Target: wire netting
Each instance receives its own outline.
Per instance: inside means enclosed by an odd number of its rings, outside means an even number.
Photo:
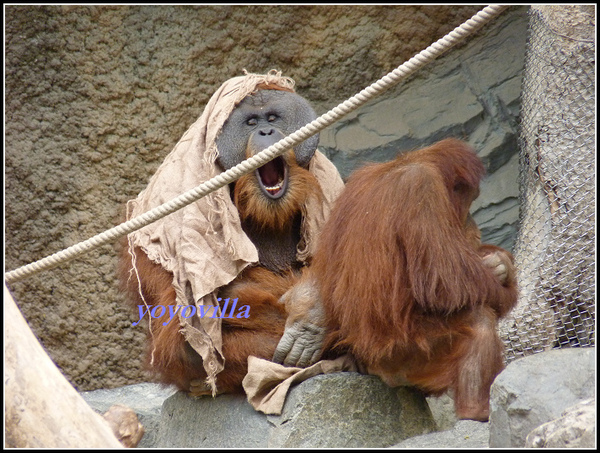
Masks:
[[[520,291],[519,303],[509,318],[500,324],[500,333],[506,347],[507,361],[547,349],[594,345],[595,316],[595,37],[565,32],[538,10],[531,8],[527,53],[521,99],[520,164],[521,205],[519,234],[514,248]]]

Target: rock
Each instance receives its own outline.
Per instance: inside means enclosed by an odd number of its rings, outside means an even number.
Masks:
[[[97,412],[102,414],[109,410],[110,407],[117,404],[125,405],[131,409],[137,414],[138,418],[144,429],[145,433],[138,445],[140,447],[149,448],[155,446],[159,423],[161,415],[161,410],[164,400],[177,391],[174,388],[161,386],[160,384],[148,383],[143,383],[112,389],[105,389],[86,392],[82,392],[81,395],[88,404]]]
[[[514,361],[497,377],[491,389],[490,448],[520,448],[524,446],[527,435],[535,428],[545,423],[560,417],[565,409],[585,399],[595,396],[595,348],[569,348],[540,353]]]
[[[347,373],[317,376],[293,388],[288,397],[281,416],[267,416],[254,410],[243,395],[225,395],[195,399],[155,384],[143,384],[114,389],[81,393],[85,400],[98,412],[103,413],[113,404],[125,404],[136,412],[146,431],[139,446],[175,448],[189,447],[226,448],[284,448],[341,447],[448,448],[523,447],[528,436],[528,446],[575,446],[586,448],[595,435],[594,415],[592,402],[565,412],[567,407],[594,396],[595,348],[572,348],[541,353],[514,361],[499,375],[492,387],[490,422],[457,421],[453,414],[453,401],[448,395],[425,399],[418,391],[408,388],[390,389],[376,377]],[[436,424],[442,431],[434,432]]]
[[[177,393],[166,400],[164,404],[157,446],[163,448],[316,448],[388,447],[404,439],[435,430],[435,424],[424,396],[418,391],[408,388],[390,389],[378,377],[361,375],[357,373],[336,373],[314,377],[293,388],[289,394],[281,416],[265,415],[255,411],[242,395],[222,395],[215,397],[192,398],[182,393]]]
[[[527,448],[596,448],[595,436],[596,418],[595,397],[584,401],[568,409],[563,413],[561,418],[546,423],[535,429],[527,436],[525,446]]]
[[[143,426],[139,421],[139,419],[132,409],[122,404],[118,404],[110,407],[103,417],[108,423],[116,438],[127,448],[135,448],[139,443],[145,432]]]
[[[459,420],[453,428],[449,430],[416,436],[403,441],[391,448],[417,448],[421,449],[440,448],[488,448],[489,440],[489,423],[485,423],[469,420]]]
[[[430,396],[426,398],[436,424],[438,431],[446,431],[451,429],[454,427],[458,420],[455,413],[454,400],[448,393],[446,393],[438,397]]]

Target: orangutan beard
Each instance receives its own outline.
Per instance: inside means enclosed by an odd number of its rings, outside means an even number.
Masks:
[[[278,157],[257,170],[239,178],[235,185],[234,194],[234,202],[239,212],[242,222],[248,222],[259,228],[281,232],[291,228],[293,222],[311,196],[322,202],[323,195],[319,183],[313,174],[298,165],[292,153],[288,153],[285,157]]]

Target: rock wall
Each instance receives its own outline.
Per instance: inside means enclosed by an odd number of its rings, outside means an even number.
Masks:
[[[516,236],[519,207],[518,166],[518,122],[527,30],[527,20],[524,9],[506,14],[487,29],[484,37],[469,40],[460,50],[452,52],[414,75],[411,79],[374,100],[322,132],[320,147],[336,165],[343,177],[347,177],[355,168],[369,161],[380,162],[389,160],[401,151],[423,147],[449,136],[460,138],[472,144],[485,164],[488,174],[481,186],[481,194],[472,207],[472,213],[482,232],[482,240],[511,250]]]
[[[5,7],[6,106],[5,165],[6,269],[11,270],[73,245],[115,225],[122,219],[124,202],[136,196],[190,124],[200,115],[208,98],[225,79],[241,74],[243,69],[260,73],[276,67],[296,80],[298,90],[322,113],[348,98],[463,22],[481,8],[474,6],[12,6]],[[377,102],[382,111],[359,114],[369,128],[368,116],[386,115],[374,120],[388,142],[359,132],[360,148],[341,136],[355,133],[351,122],[323,134],[323,146],[344,173],[363,159],[389,158],[392,147],[419,146],[448,133],[462,133],[475,144],[486,143],[488,165],[506,173],[480,204],[501,204],[515,195],[513,150],[499,154],[492,150],[509,148],[516,121],[518,98],[519,56],[524,50],[527,7],[513,7],[466,45],[458,48],[420,75]],[[29,324],[59,367],[79,390],[115,387],[148,379],[142,370],[144,332],[131,326],[134,316],[125,308],[115,280],[116,252],[111,244],[73,262],[9,286]],[[389,108],[411,124],[433,123],[427,132],[394,131],[390,140]],[[511,207],[499,223],[482,213],[477,220],[494,224],[487,231],[510,229],[517,219]],[[426,79],[439,85],[434,98],[418,86]],[[394,105],[394,93],[406,96],[413,102]],[[513,62],[513,77],[505,74],[508,61]],[[339,152],[357,155],[353,163]],[[492,47],[476,43],[495,41]],[[461,117],[453,117],[460,104]]]

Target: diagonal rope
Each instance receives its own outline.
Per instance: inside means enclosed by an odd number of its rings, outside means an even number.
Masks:
[[[5,274],[5,283],[12,283],[45,270],[51,269],[61,264],[146,226],[194,202],[212,192],[236,180],[243,175],[254,170],[327,127],[392,87],[441,55],[502,13],[508,6],[491,5],[486,7],[464,23],[386,75],[357,94],[290,135],[245,161],[168,202],[143,214],[84,241],[35,262],[18,268]]]

